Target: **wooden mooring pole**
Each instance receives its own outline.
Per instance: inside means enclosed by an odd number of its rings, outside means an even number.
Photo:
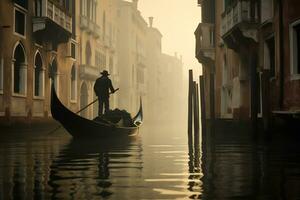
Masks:
[[[192,129],[193,123],[192,119],[193,121],[193,71],[191,70],[189,70],[189,81],[188,98],[188,142],[190,154],[192,154],[193,150],[192,151],[193,142]]]
[[[203,136],[206,131],[206,114],[205,101],[204,80],[203,75],[202,75],[200,76],[199,77],[200,93],[201,110],[201,130]]]
[[[199,88],[198,90],[199,85],[195,83],[194,84],[194,146],[195,156],[194,161],[195,159],[195,166],[198,167],[199,167],[200,163],[200,140],[199,133],[200,129],[199,112]]]

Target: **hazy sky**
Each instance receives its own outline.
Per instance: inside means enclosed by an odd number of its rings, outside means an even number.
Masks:
[[[154,21],[153,26],[158,28],[161,32],[163,36],[162,41],[162,46],[163,52],[169,54],[174,55],[174,52],[178,52],[178,55],[183,55],[183,61],[186,68],[191,68],[195,69],[200,70],[200,65],[195,58],[195,41],[194,32],[201,18],[201,9],[197,5],[197,0],[139,0],[138,8],[148,23],[148,16],[154,16]]]

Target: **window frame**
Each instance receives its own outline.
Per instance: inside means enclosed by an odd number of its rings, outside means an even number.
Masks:
[[[3,94],[4,88],[4,59],[1,55],[0,62],[0,94]]]
[[[264,69],[268,69],[270,71],[270,75],[272,75],[271,72],[271,65],[270,54],[270,50],[267,41],[273,38],[274,42],[274,72],[274,76],[270,76],[270,80],[272,80],[276,78],[277,74],[276,58],[276,38],[275,33],[272,33],[272,34],[265,38],[264,41],[263,48],[264,48],[263,52],[264,51],[263,61],[264,65]],[[270,60],[267,60],[268,59]]]
[[[19,37],[26,39],[27,27],[26,28],[27,24],[27,11],[23,8],[19,6],[16,3],[15,5],[13,15],[13,34]],[[24,14],[24,35],[20,34],[21,33],[16,32],[15,28],[16,24],[16,20],[15,15],[16,17],[16,11],[20,12],[20,13]]]
[[[70,43],[70,58],[74,61],[76,61],[78,56],[77,53],[77,45],[78,43],[74,40],[72,39]],[[74,54],[75,58],[72,56],[72,44],[74,44],[75,50],[75,56]]]
[[[28,83],[27,85],[28,75],[28,62],[26,53],[25,48],[21,42],[19,40],[15,45],[13,49],[12,56],[11,65],[12,69],[11,74],[11,80],[12,88],[11,86],[12,92],[12,96],[15,97],[22,97],[26,98],[27,96],[27,89]],[[24,84],[24,93],[16,93],[14,90],[14,77],[15,61],[16,61],[14,57],[16,49],[18,46],[19,44],[23,50],[25,59],[24,65],[26,66],[26,70],[24,75],[25,77]]]
[[[297,55],[300,50],[300,46],[298,50],[297,45],[297,35],[295,28],[296,26],[300,26],[300,19],[299,19],[293,22],[289,25],[290,43],[290,80],[300,80],[300,69],[298,72],[298,66],[296,65],[300,64],[300,57],[298,61],[297,59],[298,57],[298,55]]]
[[[73,63],[71,67],[71,71],[70,75],[71,73],[70,80],[70,102],[73,103],[77,103],[77,89],[78,77],[77,75],[78,71],[76,65],[76,63]],[[72,69],[74,65],[75,71],[75,81],[74,81],[75,87],[74,94],[75,92],[74,96],[74,99],[72,99]]]
[[[34,56],[33,74],[33,99],[41,99],[41,100],[45,99],[45,69],[43,60],[40,52],[38,51],[37,50]],[[42,87],[42,94],[38,96],[35,95],[35,72],[36,68],[35,59],[37,55],[38,54],[39,54],[41,58],[42,62],[41,72],[43,76],[42,85],[43,89]]]

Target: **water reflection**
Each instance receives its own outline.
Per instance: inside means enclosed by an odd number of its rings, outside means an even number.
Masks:
[[[6,131],[5,133],[3,130],[0,140],[0,199],[48,199],[49,197],[47,191],[51,189],[48,185],[48,181],[50,180],[50,170],[49,166],[51,165],[53,159],[59,154],[60,148],[68,142],[70,138],[64,136],[59,139],[54,135],[48,135],[44,132],[33,132],[24,130],[20,131]]]
[[[222,132],[214,135],[209,142],[204,143],[202,147],[204,153],[202,159],[202,170],[204,174],[202,179],[203,183],[203,194],[202,199],[214,199],[218,200],[235,199],[257,199],[272,200],[276,199],[287,200],[300,200],[300,155],[299,142],[295,138],[282,135],[278,137],[274,136],[272,141],[264,143],[253,142],[250,135],[238,133]]]
[[[126,170],[128,171],[134,168],[140,170],[142,169],[142,164],[140,154],[131,153],[131,150],[138,150],[137,152],[141,151],[138,146],[133,145],[134,139],[132,138],[125,138],[121,140],[111,140],[107,139],[99,141],[87,140],[73,140],[60,152],[59,156],[55,159],[50,167],[51,168],[49,185],[52,187],[52,198],[57,199],[62,199],[70,197],[73,199],[92,199],[96,196],[103,197],[109,197],[115,192],[110,189],[116,177],[122,176],[126,177]],[[110,174],[112,170],[114,174]]]
[[[55,159],[50,167],[50,180],[48,183],[52,188],[52,199],[63,199],[67,198],[78,199],[93,199],[97,197],[107,198],[115,193],[117,185],[113,188],[110,187],[116,183],[116,179],[119,179],[117,184],[119,185],[122,179],[128,179],[131,173],[141,173],[142,168],[141,153],[141,147],[136,138],[124,138],[120,139],[107,139],[98,141],[90,140],[73,140],[60,152],[59,156]]]
[[[233,199],[300,200],[300,155],[299,142],[293,138],[283,137],[274,138],[270,143],[252,143],[252,137],[247,134],[227,131],[216,133],[209,132],[204,135],[200,144],[194,143],[189,149],[186,131],[177,131],[165,129],[155,129],[151,127],[140,131],[140,136],[133,138],[120,138],[112,140],[74,140],[64,131],[49,135],[43,132],[13,133],[3,134],[0,138],[0,200],[13,199],[188,199],[221,200]]]

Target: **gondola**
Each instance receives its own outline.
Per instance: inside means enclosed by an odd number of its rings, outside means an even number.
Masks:
[[[138,112],[133,119],[133,126],[127,127],[120,126],[116,124],[103,120],[104,121],[96,121],[87,119],[80,116],[74,113],[64,106],[57,96],[55,89],[52,83],[51,90],[51,109],[52,117],[59,122],[60,122],[63,127],[75,138],[89,138],[87,139],[100,138],[123,137],[132,136],[136,135],[139,128],[142,123],[143,117],[142,101],[140,101],[140,107]]]

